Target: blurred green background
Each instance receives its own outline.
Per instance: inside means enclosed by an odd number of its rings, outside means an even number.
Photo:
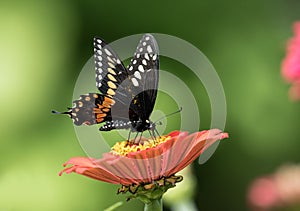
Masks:
[[[211,61],[222,80],[227,100],[228,112],[226,131],[230,133],[230,139],[222,141],[213,157],[203,165],[192,165],[197,179],[197,189],[195,200],[200,210],[247,210],[246,193],[250,182],[258,176],[273,172],[279,165],[291,162],[300,163],[300,131],[300,102],[292,104],[287,95],[289,85],[284,82],[280,74],[280,65],[285,53],[286,40],[292,36],[291,26],[293,22],[300,19],[300,1],[292,0],[212,1],[125,1],[121,2],[103,1],[35,1],[0,1],[0,69],[1,115],[0,210],[102,210],[118,201],[124,201],[125,197],[116,195],[117,186],[96,181],[74,174],[59,177],[58,173],[62,168],[62,163],[75,156],[85,156],[76,138],[71,119],[51,115],[51,109],[63,110],[71,104],[73,90],[78,74],[85,63],[92,55],[92,38],[97,35],[110,42],[128,35],[147,32],[170,34],[190,42],[202,51]],[[205,92],[200,84],[193,84],[193,76],[180,74],[182,65],[166,60],[161,62],[163,68],[181,77],[189,83],[194,92]],[[201,109],[201,129],[206,129],[209,125],[210,111],[208,99],[204,95]],[[118,210],[143,210],[142,205],[137,199],[123,204]],[[168,110],[167,104],[163,103],[163,95],[159,95],[157,108]]]

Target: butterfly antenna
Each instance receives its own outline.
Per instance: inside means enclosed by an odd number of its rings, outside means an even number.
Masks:
[[[164,124],[160,121],[156,122],[156,125],[160,125]]]
[[[155,124],[161,120],[173,115],[182,111],[182,107],[180,107],[179,110],[176,111],[172,113],[168,114],[167,115],[162,117],[154,122],[154,124]]]
[[[62,114],[62,112],[59,112],[55,110],[51,110],[51,113],[56,114]]]
[[[64,112],[60,112],[55,110],[51,110],[51,113],[56,114],[64,114],[71,115],[71,111]]]

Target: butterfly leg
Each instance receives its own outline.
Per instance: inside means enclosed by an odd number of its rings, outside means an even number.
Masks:
[[[131,130],[129,130],[128,139],[126,140],[130,141]]]
[[[154,130],[154,129],[151,130],[152,134],[153,140],[157,140],[155,139],[157,138],[155,133]]]
[[[154,130],[156,132],[159,138],[161,138],[161,137],[157,129],[155,127],[153,132],[154,134]]]
[[[135,144],[140,143],[136,141],[136,140],[138,136],[139,132],[138,131],[133,141],[133,143],[137,143]]]
[[[151,139],[155,140],[155,139],[153,135],[149,129],[148,131],[150,135]]]
[[[138,143],[140,143],[143,133],[142,131],[141,134],[142,135],[140,135]]]

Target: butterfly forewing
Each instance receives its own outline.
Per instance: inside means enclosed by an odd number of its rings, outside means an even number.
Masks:
[[[115,96],[116,100],[116,104],[112,108],[112,118],[115,119],[121,118],[120,117],[126,121],[143,121],[148,120],[151,113],[153,109],[157,93],[159,64],[158,49],[157,44],[153,36],[149,34],[145,34],[140,41],[136,49],[136,51],[130,63],[127,68],[127,75],[126,79],[122,81],[117,90]]]
[[[108,95],[113,98],[116,90],[121,82],[126,79],[128,74],[126,69],[121,61],[118,56],[105,41],[100,38],[94,38],[94,56],[96,76],[96,85],[98,89],[102,94]]]
[[[105,124],[99,129],[107,131],[114,129],[131,128],[141,132],[149,128],[143,125],[143,122],[149,122],[149,117],[153,109],[157,94],[159,62],[158,47],[156,42],[153,36],[149,34],[145,34],[140,41],[137,47],[135,54],[127,68],[126,69],[121,60],[118,56],[104,40],[100,38],[94,38],[94,56],[96,75],[96,85],[101,94],[91,93],[80,96],[80,99],[74,101],[74,106],[66,113],[70,115],[76,125],[86,124],[89,125],[105,122]],[[142,122],[141,129],[136,129],[133,122]]]
[[[149,34],[145,34],[138,44],[136,51],[133,58],[131,62],[127,68],[130,73],[131,86],[133,90],[135,90],[134,98],[131,104],[131,109],[140,117],[144,120],[148,119],[153,109],[157,94],[158,81],[159,77],[159,54],[157,42],[153,36]]]

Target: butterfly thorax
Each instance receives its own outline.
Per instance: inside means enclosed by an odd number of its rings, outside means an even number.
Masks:
[[[142,132],[148,130],[154,130],[155,126],[154,123],[153,123],[149,120],[141,120],[137,121],[132,121],[131,124],[131,131],[134,132]]]

